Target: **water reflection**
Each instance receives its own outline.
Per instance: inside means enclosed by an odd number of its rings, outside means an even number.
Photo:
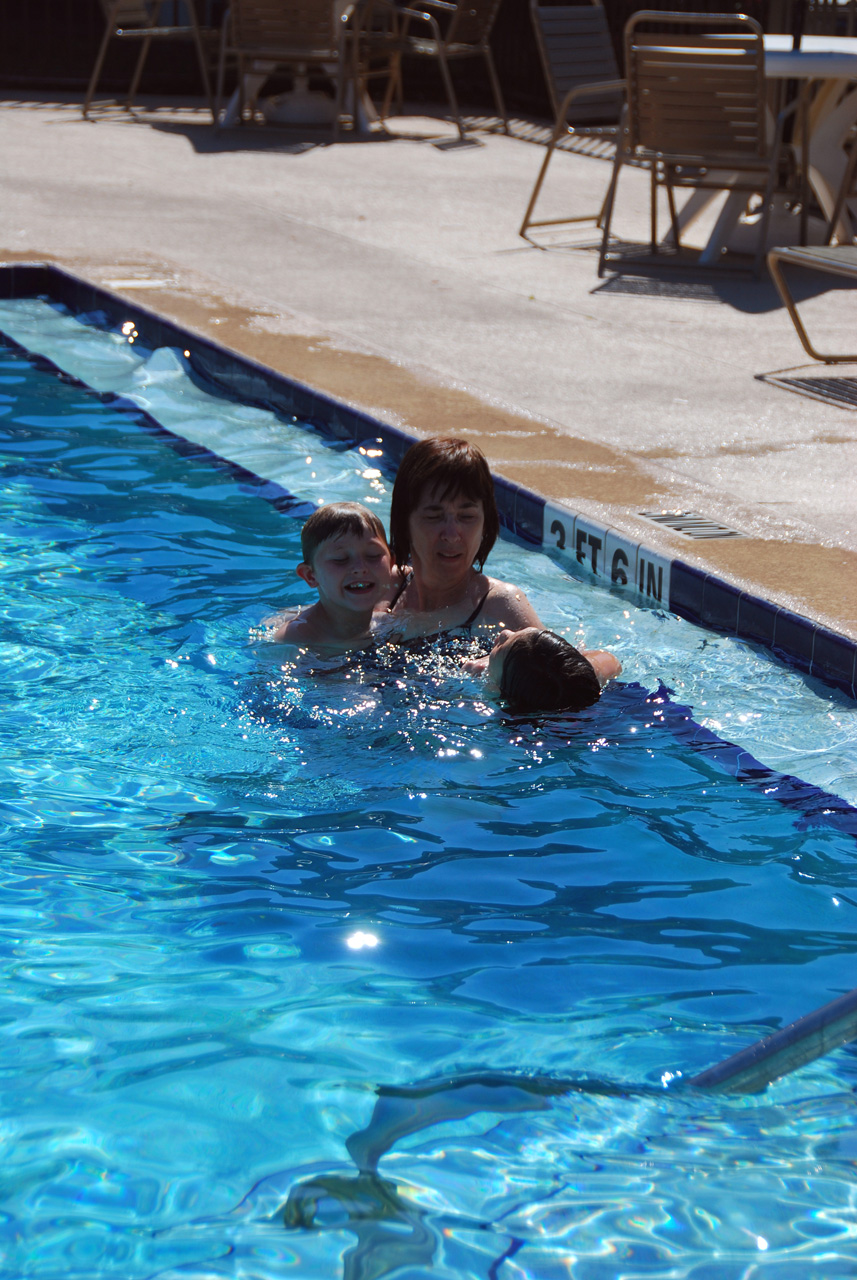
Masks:
[[[360,1173],[355,1178],[332,1174],[315,1177],[293,1187],[283,1212],[286,1228],[307,1230],[344,1229],[355,1234],[356,1242],[343,1256],[343,1280],[379,1280],[405,1267],[431,1266],[438,1243],[438,1232],[429,1222],[427,1212],[402,1196],[394,1184],[373,1173]]]
[[[421,1207],[403,1194],[400,1188],[378,1174],[378,1162],[400,1139],[437,1125],[468,1118],[481,1112],[497,1114],[548,1110],[553,1098],[573,1091],[623,1097],[633,1091],[662,1096],[662,1091],[645,1086],[631,1091],[602,1080],[561,1080],[545,1077],[491,1072],[429,1079],[410,1086],[380,1086],[370,1123],[347,1140],[346,1147],[358,1170],[356,1176],[333,1174],[315,1176],[291,1189],[282,1216],[287,1229],[351,1231],[358,1242],[343,1256],[343,1280],[380,1280],[401,1268],[432,1265],[443,1231],[442,1217]],[[494,1275],[502,1259],[515,1253],[524,1242],[499,1230],[498,1253],[487,1274]],[[497,1232],[499,1224],[485,1221],[465,1223],[457,1216],[454,1226]]]

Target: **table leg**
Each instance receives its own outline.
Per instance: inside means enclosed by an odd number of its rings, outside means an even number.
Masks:
[[[717,218],[706,245],[699,258],[699,266],[712,266],[717,264],[728,241],[739,221],[747,202],[747,193],[743,191],[730,191]]]
[[[247,105],[254,107],[263,86],[276,67],[276,63],[254,62],[251,71],[244,76],[244,100]],[[226,105],[221,122],[221,127],[231,127],[239,123],[238,114],[240,96],[237,88]]]
[[[845,173],[848,158],[844,145],[850,130],[857,120],[857,90],[852,90],[843,97],[837,106],[811,129],[810,144],[809,181],[827,220],[831,217],[834,210],[838,191]],[[835,233],[840,242],[850,243],[853,236],[853,228],[846,204],[843,208]],[[841,94],[842,82],[837,82]]]

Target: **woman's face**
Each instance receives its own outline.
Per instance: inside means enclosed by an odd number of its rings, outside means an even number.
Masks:
[[[436,489],[423,490],[409,521],[409,529],[411,544],[411,559],[414,569],[422,574],[425,579],[446,584],[467,576],[477,556],[484,530],[484,515],[482,501],[459,494],[442,498]]]

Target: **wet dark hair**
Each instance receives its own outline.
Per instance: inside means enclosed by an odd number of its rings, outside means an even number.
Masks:
[[[601,685],[593,666],[578,650],[563,638],[548,630],[528,632],[514,641],[505,655],[500,682],[500,694],[516,715],[537,711],[579,711],[594,704],[601,696]]]
[[[378,537],[386,544],[386,536],[382,522],[374,513],[359,503],[351,502],[338,502],[323,505],[314,512],[303,525],[301,533],[301,542],[303,561],[309,564],[321,544],[331,538],[347,534]]]
[[[417,442],[408,450],[398,470],[393,490],[390,519],[390,543],[395,563],[402,569],[409,562],[411,549],[409,519],[427,491],[436,490],[441,500],[459,496],[482,503],[484,519],[483,535],[477,552],[475,564],[480,571],[499,534],[499,515],[496,504],[493,482],[485,457],[477,447],[462,439],[443,437],[433,437]]]

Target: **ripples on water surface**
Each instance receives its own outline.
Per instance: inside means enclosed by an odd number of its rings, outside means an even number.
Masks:
[[[855,839],[804,819],[675,737],[681,706],[770,765],[855,800],[857,748],[851,704],[742,646],[568,580],[553,562],[504,542],[491,556],[494,572],[524,580],[546,622],[622,655],[627,679],[577,720],[538,727],[505,721],[475,681],[446,672],[347,670],[303,683],[246,635],[274,607],[308,598],[294,575],[300,525],[234,483],[227,470],[179,455],[112,406],[7,352],[0,368],[0,445],[3,461],[0,671],[7,704],[0,761],[3,1129],[1,1275],[45,1277],[477,1277],[487,1280],[685,1276],[699,1280],[857,1275],[854,1052],[845,1048],[749,1099],[682,1091],[681,1080],[855,984]],[[256,410],[217,404],[184,380],[174,354],[135,352],[116,334],[79,349],[68,317],[2,304],[0,325],[100,388],[113,383],[160,419],[238,439],[277,457],[281,481],[300,496],[368,498],[386,515],[387,485],[357,452],[338,452]],[[662,683],[674,692],[665,703],[645,700]]]

